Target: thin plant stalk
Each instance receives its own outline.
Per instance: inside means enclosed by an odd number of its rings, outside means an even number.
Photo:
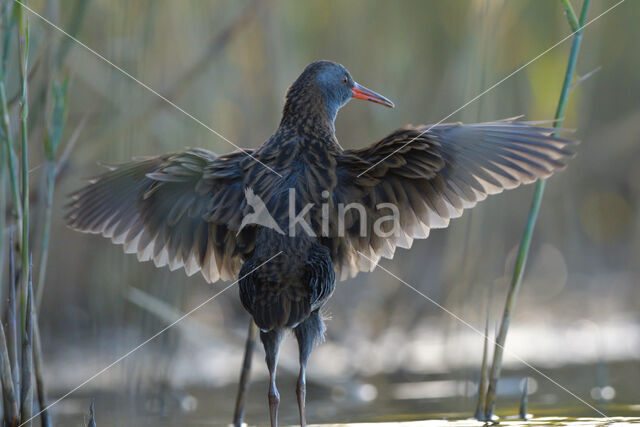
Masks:
[[[9,113],[9,107],[7,99],[5,81],[6,74],[5,65],[5,61],[0,61],[0,107],[2,115],[2,125],[4,144],[4,149],[8,166],[11,190],[14,201],[14,211],[17,219],[22,218],[22,213],[20,201],[19,182],[18,177],[16,156],[13,150],[12,134]],[[8,21],[5,17],[4,26],[8,25]],[[7,39],[7,32],[5,32],[5,42]],[[8,13],[6,9],[4,14]]]
[[[564,9],[572,31],[574,32],[578,30],[580,27],[578,20],[570,0],[562,0],[562,5]]]
[[[22,243],[21,250],[22,254],[23,280],[21,309],[22,328],[23,332],[25,327],[27,318],[27,313],[26,305],[29,282],[29,278],[24,272],[29,264],[29,168],[27,124],[29,111],[28,106],[27,72],[28,68],[29,44],[29,27],[27,21],[24,26],[24,39],[20,33],[18,37],[20,44],[21,59],[20,64],[21,96],[21,161],[22,189]]]
[[[11,190],[13,197],[13,207],[14,215],[19,228],[22,215],[22,210],[20,198],[17,159],[14,152],[9,112],[9,106],[8,102],[5,82],[6,76],[7,61],[11,44],[12,29],[16,22],[16,16],[8,16],[18,10],[19,6],[10,7],[12,2],[3,2],[3,25],[4,29],[3,38],[3,47],[2,58],[0,62],[0,108],[2,116],[2,128],[4,132],[4,141],[6,157],[9,173]]]
[[[51,225],[52,209],[54,194],[56,163],[55,158],[57,149],[63,133],[66,116],[66,94],[68,86],[68,78],[60,85],[55,81],[53,85],[54,99],[51,128],[50,130],[45,126],[44,148],[45,160],[44,160],[46,171],[44,210],[44,225],[42,229],[42,251],[40,259],[39,276],[38,285],[36,293],[36,307],[39,308],[44,287],[46,272]]]
[[[9,426],[17,426],[19,421],[19,410],[16,392],[19,392],[19,376],[17,360],[17,343],[16,330],[15,307],[15,271],[14,256],[13,231],[11,231],[9,241],[10,241],[9,256],[9,272],[10,276],[9,285],[10,289],[9,294],[9,306],[7,310],[7,321],[8,335],[5,335],[4,325],[0,321],[0,378],[2,383],[4,410],[4,416],[5,424]]]
[[[33,331],[33,365],[36,384],[36,390],[40,411],[41,427],[51,427],[52,423],[47,406],[46,388],[45,387],[43,374],[44,368],[37,313],[36,308],[31,304],[31,312]]]
[[[546,180],[540,179],[536,185],[523,236],[520,245],[512,279],[507,296],[502,319],[496,340],[485,409],[485,419],[491,419],[495,409],[497,383],[499,378],[502,365],[504,347],[512,313],[514,309],[518,293],[521,286],[532,237],[545,188]],[[582,29],[586,20],[590,0],[584,0],[579,20],[578,28],[574,35],[564,80],[555,116],[554,127],[559,128],[563,121],[570,89],[583,33]]]
[[[46,176],[44,208],[44,222],[42,232],[42,249],[40,259],[40,263],[38,271],[38,285],[36,289],[36,308],[40,307],[45,281],[50,237],[52,209],[54,195],[55,173],[55,161],[50,158],[45,159]]]
[[[5,165],[5,148],[2,143],[0,146],[0,278],[4,277],[5,241],[6,218],[5,214],[6,208],[6,200],[5,171],[3,166]],[[2,286],[0,286],[0,300],[1,300],[3,292]],[[11,233],[12,228],[9,228]]]
[[[5,171],[6,159],[6,147],[4,143],[0,145],[0,261],[0,278],[4,276],[4,266],[5,244],[4,240],[5,234],[4,232],[6,224],[6,217],[4,213],[6,210],[6,203],[7,199],[5,191],[6,190],[5,181],[6,176]],[[0,125],[0,138],[4,138],[2,127]],[[2,288],[0,285],[0,298],[2,295]]]
[[[5,151],[7,159],[11,190],[14,201],[14,207],[15,215],[18,219],[22,217],[22,210],[20,202],[20,197],[19,184],[17,172],[17,162],[15,154],[13,150],[12,134],[10,125],[9,110],[6,97],[6,91],[4,81],[4,71],[0,69],[0,107],[2,110],[2,127],[3,125]]]
[[[15,252],[13,242],[13,231],[11,231],[10,236],[9,261],[9,272],[10,276],[9,285],[9,295],[7,313],[7,343],[9,354],[9,361],[11,368],[13,379],[14,390],[20,390],[20,376],[18,356],[18,338],[16,318],[16,280],[15,257]]]
[[[523,389],[522,391],[519,412],[519,418],[526,421],[528,417],[527,409],[528,403],[528,391],[529,377],[526,377],[523,384]]]
[[[4,411],[5,423],[10,426],[18,426],[19,418],[18,406],[16,398],[16,392],[14,388],[11,367],[9,363],[8,349],[6,343],[6,338],[2,322],[0,322],[0,378],[2,383],[2,387],[5,406]]]
[[[22,346],[21,386],[20,401],[21,399],[20,411],[21,425],[31,426],[33,408],[33,386],[32,382],[33,362],[33,351],[32,347],[33,333],[33,319],[30,314],[32,311],[32,268],[29,264],[28,282],[26,308],[28,313],[23,333]]]
[[[4,2],[3,19],[4,34],[3,37],[3,48],[1,62],[2,69],[6,69],[6,65],[9,56],[11,44],[11,40],[13,32],[13,28],[16,24],[19,13],[20,4],[13,2]]]
[[[480,421],[485,421],[485,411],[484,411],[487,395],[488,373],[488,354],[489,340],[488,338],[489,316],[487,311],[484,333],[484,340],[483,353],[481,367],[481,374],[478,389],[478,399],[474,418]]]
[[[72,134],[69,138],[65,147],[62,153],[59,157],[56,163],[56,168],[54,174],[54,180],[58,180],[68,163],[68,159],[78,140],[81,132],[84,127],[89,116],[89,112],[86,112],[80,122],[76,127]]]
[[[50,243],[52,208],[54,195],[55,175],[55,160],[47,158],[45,160],[46,176],[44,208],[44,222],[42,232],[42,247],[38,272],[38,285],[36,289],[36,301],[35,305],[39,310],[45,282],[48,257],[49,241]]]
[[[257,327],[252,319],[250,319],[243,361],[236,399],[236,404],[234,412],[233,421],[232,425],[235,427],[241,427],[243,423],[243,418],[247,395],[251,368],[257,333]]]
[[[82,25],[89,4],[89,0],[80,0],[76,2],[69,24],[65,29],[68,34],[74,37],[77,35]],[[55,59],[54,67],[58,70],[64,61],[74,41],[68,37],[62,38],[62,40]],[[65,8],[67,5],[65,1]]]
[[[4,241],[5,233],[4,234],[5,226],[5,220],[6,202],[7,198],[5,192],[5,158],[6,148],[4,144],[0,144],[0,149],[0,260],[4,261],[4,255],[5,245]],[[3,277],[4,262],[0,262],[0,278]],[[0,298],[2,294],[2,289],[0,286]]]
[[[87,426],[88,427],[97,427],[95,420],[95,412],[94,401],[92,400],[90,404],[89,411],[89,420]]]
[[[14,216],[19,228],[22,215],[22,211],[19,193],[19,184],[17,172],[17,162],[13,147],[11,128],[9,114],[9,105],[7,99],[7,95],[5,82],[6,74],[6,65],[9,54],[11,37],[13,33],[12,28],[16,21],[14,16],[10,16],[14,10],[13,2],[3,2],[2,7],[2,22],[3,32],[2,51],[0,61],[0,114],[2,118],[0,125],[3,134],[2,138],[4,142],[1,152],[0,159],[1,163],[0,168],[0,190],[3,194],[3,202],[6,202],[7,198],[4,195],[5,188],[4,183],[5,176],[4,172],[5,160],[8,167],[11,191],[13,198],[13,210]],[[0,260],[4,259],[4,243],[3,241],[4,233],[0,234],[0,243],[2,250],[0,250]],[[2,217],[0,231],[5,229],[4,203],[2,203]],[[0,278],[2,272],[1,261],[0,263]]]
[[[40,65],[43,61],[42,59],[44,55],[44,50],[32,61],[28,75],[28,81],[31,82],[38,71]],[[12,97],[8,98],[8,105],[10,109],[14,107],[20,100],[21,96],[20,90]]]

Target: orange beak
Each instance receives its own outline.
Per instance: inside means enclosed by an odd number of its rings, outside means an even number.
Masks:
[[[365,87],[356,83],[352,90],[353,98],[360,99],[372,102],[392,108],[395,106],[391,101],[379,94]]]

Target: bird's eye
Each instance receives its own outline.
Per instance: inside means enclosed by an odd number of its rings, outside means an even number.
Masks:
[[[345,75],[342,80],[343,84],[345,84],[345,86],[348,82],[348,77]]]

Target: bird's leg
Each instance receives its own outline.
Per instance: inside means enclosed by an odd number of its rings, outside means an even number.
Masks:
[[[245,346],[245,350],[239,383],[234,414],[233,423],[233,427],[242,427],[244,411],[246,400],[246,396],[248,388],[251,365],[257,332],[257,328],[252,318],[250,320],[248,332]]]
[[[260,337],[265,349],[267,366],[269,371],[270,381],[268,396],[269,407],[270,413],[271,427],[277,427],[277,417],[280,400],[279,394],[276,385],[276,371],[280,346],[284,336],[284,329],[275,329],[267,332],[261,332]]]
[[[297,326],[294,330],[298,342],[299,350],[300,371],[299,374],[296,389],[297,398],[299,409],[301,427],[306,427],[305,401],[306,397],[306,367],[312,350],[316,340],[321,338],[324,332],[324,324],[319,314],[316,310],[304,322]]]
[[[303,363],[301,359],[300,366],[300,370],[297,383],[296,390],[297,400],[299,408],[300,422],[301,427],[306,427],[305,401],[306,397],[306,377],[305,373],[306,367],[306,361]]]

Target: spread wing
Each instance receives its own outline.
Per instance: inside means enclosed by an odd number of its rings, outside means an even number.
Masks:
[[[206,150],[191,149],[183,152],[136,160],[115,167],[90,181],[89,185],[72,194],[66,217],[69,226],[83,232],[100,234],[123,246],[126,253],[136,253],[140,261],[153,260],[156,266],[167,265],[173,270],[183,267],[189,276],[200,270],[207,281],[228,280],[236,276],[244,259],[244,255],[252,251],[255,241],[255,228],[246,227],[238,234],[242,217],[246,210],[243,179],[247,170],[255,162],[246,162],[248,157],[242,151],[220,156]]]
[[[373,269],[381,257],[392,258],[397,246],[409,248],[415,238],[427,238],[430,229],[447,227],[451,218],[459,217],[465,209],[470,208],[487,196],[550,176],[556,170],[561,169],[573,154],[568,148],[574,141],[552,136],[556,129],[538,126],[534,123],[508,120],[466,125],[458,123],[404,128],[365,148],[344,151],[338,161],[337,169],[338,183],[333,195],[333,202],[347,204],[355,200],[364,202],[367,218],[352,212],[345,216],[344,236],[332,237],[330,243],[332,256],[342,278]],[[376,209],[382,202],[397,206],[399,214],[399,227],[395,227],[393,221],[386,221],[374,232],[375,221],[395,213],[390,208]],[[380,237],[380,231],[396,231],[389,237]]]

